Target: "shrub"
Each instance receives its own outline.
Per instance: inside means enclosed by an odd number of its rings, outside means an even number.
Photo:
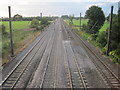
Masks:
[[[50,24],[48,21],[50,21],[45,17],[44,16],[41,20],[41,25],[45,27],[46,26]]]
[[[98,42],[102,45],[103,48],[107,43],[107,38],[106,31],[102,31],[101,33],[100,31],[96,40]]]
[[[34,18],[31,23],[31,27],[34,28],[36,28],[37,29],[39,25],[39,20],[38,20]]]
[[[87,31],[87,25],[85,24],[82,25],[82,30],[85,31]]]

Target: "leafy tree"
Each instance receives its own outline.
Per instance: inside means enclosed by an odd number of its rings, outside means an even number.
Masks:
[[[105,20],[105,17],[103,12],[101,8],[97,6],[92,6],[86,11],[86,15],[85,18],[86,16],[89,20],[87,24],[88,29],[89,31],[88,32],[92,34],[96,34],[103,25]]]
[[[49,22],[48,18],[44,17],[43,17],[41,21],[41,25],[43,26],[47,26],[49,23]]]
[[[120,9],[119,7],[118,14],[114,17],[113,18],[113,23],[112,21],[113,25],[112,23],[112,29],[110,35],[110,50],[109,55],[111,55],[113,59],[114,62],[120,63]]]
[[[31,27],[34,28],[36,28],[37,29],[39,25],[39,20],[38,20],[34,18],[31,23]]]
[[[118,44],[120,44],[120,9],[119,7],[118,15],[117,15],[113,18],[113,22],[112,29],[110,37],[111,40],[110,49],[113,50],[118,48]]]
[[[68,22],[72,25],[73,24],[74,14],[73,15],[69,15],[70,22]]]
[[[69,17],[68,15],[62,15],[61,18],[66,19],[70,18]]]
[[[17,21],[21,21],[22,19],[22,15],[17,14],[13,16],[13,20]]]

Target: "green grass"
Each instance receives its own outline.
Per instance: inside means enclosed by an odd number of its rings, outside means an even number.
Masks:
[[[74,18],[73,23],[73,25],[75,25],[79,26],[80,24],[80,20],[75,20]],[[88,20],[89,19],[81,19],[81,25],[86,24],[87,24]]]
[[[106,31],[109,26],[109,22],[105,21],[104,25],[103,25],[99,31],[102,32],[102,31]],[[78,26],[80,25],[80,20],[73,19],[73,25]],[[81,19],[81,25],[86,24],[87,24],[88,20],[89,19]],[[67,21],[65,22],[69,23],[71,21],[68,19],[64,21]]]
[[[102,32],[102,31],[106,31],[109,26],[109,24],[106,20],[104,24],[102,27],[99,31]]]
[[[102,27],[99,31],[102,32],[102,31],[106,31],[106,30],[109,26],[109,24],[106,20],[104,24]],[[78,26],[80,25],[80,20],[73,19],[73,25]],[[87,24],[88,20],[89,19],[81,19],[81,25],[86,24]],[[70,20],[68,19],[64,21],[68,22],[66,23],[69,23]]]
[[[12,21],[12,27],[13,31],[16,30],[18,30],[28,28],[31,22],[32,21]],[[7,21],[3,21],[2,24],[6,27],[6,31],[9,32],[9,22]]]
[[[73,25],[78,26],[80,25],[80,20],[73,19]],[[89,19],[81,19],[81,25],[86,24],[87,24],[88,20]],[[64,20],[68,23],[71,21],[68,19]]]
[[[19,47],[23,47],[19,45],[23,45],[23,43],[28,42],[30,41],[24,41],[29,39],[27,38],[33,37],[36,32],[34,31],[25,31],[24,29],[30,28],[30,21],[13,21],[12,24],[13,36],[13,40],[14,48],[15,50],[19,48]],[[2,23],[5,27],[6,29],[5,30],[9,33],[6,35],[2,36],[2,43],[0,40],[0,47],[2,47],[2,52],[3,60],[10,55],[10,39],[9,34],[10,36],[9,31],[9,22],[7,21],[3,21]]]

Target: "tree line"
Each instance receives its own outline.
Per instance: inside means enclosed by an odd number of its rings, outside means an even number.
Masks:
[[[12,21],[31,21],[35,18],[36,19],[41,20],[41,17],[40,16],[32,17],[24,17],[21,15],[17,14],[12,17]],[[53,16],[51,17],[47,16],[44,18],[46,18],[50,21],[54,20],[58,18],[57,16]],[[1,18],[2,21],[9,21],[9,18],[5,17],[7,18]]]
[[[82,30],[86,32],[87,33],[91,34],[92,38],[92,40],[95,40],[98,44],[99,42],[99,45],[102,49],[103,53],[106,54],[107,46],[107,42],[108,32],[109,28],[106,29],[108,30],[100,31],[99,31],[104,24],[106,19],[108,23],[109,22],[110,14],[109,16],[105,18],[104,12],[103,12],[101,7],[95,6],[93,6],[89,8],[86,12],[86,13],[85,17],[89,19],[89,22],[88,20],[87,25],[83,24],[82,26]],[[113,20],[112,29],[110,35],[110,47],[109,54],[113,59],[114,62],[120,63],[120,7],[117,14],[113,14]]]

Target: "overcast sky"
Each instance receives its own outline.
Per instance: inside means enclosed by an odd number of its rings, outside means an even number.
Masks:
[[[67,14],[67,15],[72,14],[76,15],[74,16],[79,16],[80,11],[81,12],[83,17],[85,15],[85,11],[91,6],[93,5],[97,5],[97,6],[101,7],[104,12],[105,15],[107,16],[110,12],[110,8],[113,4],[114,8],[114,13],[117,13],[118,8],[118,4],[119,0],[18,0],[20,1],[16,0],[4,0],[0,1],[0,17],[8,17],[8,6],[11,6],[12,10],[12,16],[16,14],[19,14],[23,16],[39,16],[42,11],[43,15],[47,16],[51,15],[49,16],[59,16]]]

